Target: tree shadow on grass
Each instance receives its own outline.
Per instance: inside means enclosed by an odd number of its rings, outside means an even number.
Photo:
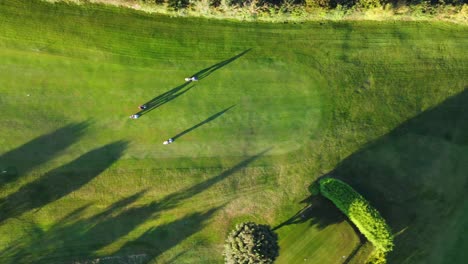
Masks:
[[[62,151],[78,140],[83,134],[88,125],[87,121],[80,123],[75,123],[67,125],[48,134],[36,138],[15,149],[12,150],[0,156],[0,185],[7,184],[16,180],[21,176],[31,171],[36,167],[54,158]]]
[[[208,123],[222,115],[226,112],[228,111],[236,105],[233,105],[213,115],[201,122],[197,124],[192,127],[187,129],[172,137],[172,138],[174,141],[179,138],[188,133],[205,124]]]
[[[189,83],[187,82],[168,91],[158,96],[143,104],[146,108],[141,110],[137,114],[141,116],[142,115],[146,114],[155,109],[171,101],[185,93],[194,87],[194,85],[190,86],[188,86]]]
[[[300,202],[307,205],[290,218],[272,229],[276,230],[284,226],[296,224],[308,223],[309,225],[322,229],[330,225],[334,224],[339,223],[346,220],[346,216],[341,213],[332,202],[320,195],[314,195],[316,196],[311,196]]]
[[[116,256],[121,256],[134,255],[140,253],[140,255],[148,255],[149,257],[148,261],[156,258],[166,251],[170,249],[205,227],[207,222],[213,215],[217,211],[223,206],[220,206],[201,213],[197,212],[176,220],[172,222],[152,228],[148,230],[135,240],[128,242],[117,252]]]
[[[164,209],[169,209],[174,208],[183,201],[198,194],[212,186],[217,183],[223,180],[227,177],[235,173],[245,167],[259,158],[269,151],[269,148],[237,164],[231,168],[225,171],[214,177],[190,187],[169,195],[157,203]]]
[[[351,49],[352,33],[353,27],[352,29],[352,24],[344,22],[340,22],[332,24],[335,30],[336,29],[341,32],[342,32],[343,36],[341,40],[341,52],[339,58],[345,63],[350,63],[352,62],[349,57],[349,54]]]
[[[450,263],[459,263],[463,260],[462,253],[464,248],[468,248],[468,244],[456,245],[452,242],[467,235],[468,226],[460,213],[468,198],[468,88],[462,92],[446,100],[439,105],[407,121],[386,135],[371,143],[342,161],[331,174],[347,182],[367,199],[378,209],[396,234],[395,239],[395,249],[389,256],[389,263],[428,263],[441,263],[451,258]],[[455,253],[452,249],[457,247],[461,250]]]
[[[219,69],[227,65],[241,57],[250,51],[252,49],[248,49],[244,51],[233,57],[215,64],[196,73],[191,76],[198,78],[196,79],[201,80],[207,77],[214,72]]]
[[[146,191],[140,191],[111,205],[99,213],[83,219],[83,213],[91,206],[89,204],[79,207],[60,219],[46,231],[38,232],[26,236],[16,241],[18,242],[4,250],[0,254],[0,263],[61,263],[74,257],[75,252],[79,252],[83,254],[91,252],[95,249],[101,240],[102,232],[96,232],[96,224],[101,223],[107,223],[106,221],[113,218],[113,214],[120,212],[125,209],[139,199]],[[73,244],[73,249],[62,248]]]
[[[166,196],[160,200],[143,205],[131,205],[146,192],[140,192],[111,205],[102,212],[90,217],[84,217],[79,214],[83,209],[78,209],[48,229],[48,231],[30,238],[19,239],[18,245],[9,248],[0,253],[0,260],[4,263],[42,263],[85,262],[100,257],[96,252],[113,243],[150,219],[157,219],[164,211],[175,208],[186,200],[202,192],[248,165],[265,154],[268,150],[262,152],[243,161],[214,177]],[[108,261],[120,261],[128,256],[141,255],[147,254],[153,258],[182,241],[187,237],[203,228],[204,224],[220,207],[201,213],[195,213],[166,225],[156,227],[149,230],[134,242],[129,242],[113,257],[108,258]],[[145,245],[158,245],[154,249]],[[165,233],[173,234],[170,238]]]
[[[118,141],[93,150],[83,155],[71,162],[49,172],[32,182],[22,187],[16,192],[4,198],[0,199],[0,223],[9,218],[15,218],[32,209],[39,209],[44,206],[55,201],[80,188],[102,172],[120,158],[127,146],[127,142]]]

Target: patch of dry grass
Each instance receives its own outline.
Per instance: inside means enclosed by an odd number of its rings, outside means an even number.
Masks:
[[[460,24],[468,24],[468,5],[456,6],[447,5],[430,7],[424,4],[411,6],[401,5],[393,6],[390,4],[374,7],[366,8],[354,7],[349,9],[339,6],[335,9],[331,9],[320,7],[310,7],[306,8],[299,5],[294,5],[287,3],[280,7],[276,7],[268,4],[259,5],[257,0],[246,2],[242,5],[230,5],[226,0],[222,0],[218,6],[212,6],[208,0],[191,1],[189,7],[176,10],[171,9],[166,3],[159,4],[142,2],[137,0],[42,0],[53,3],[62,2],[77,4],[91,3],[111,5],[124,7],[150,13],[162,14],[179,17],[201,17],[215,19],[224,19],[244,21],[257,21],[278,23],[283,22],[287,22],[298,23],[308,21],[326,20],[337,21],[370,20],[368,21],[441,21]]]

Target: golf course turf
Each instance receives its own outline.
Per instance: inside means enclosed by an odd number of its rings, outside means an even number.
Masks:
[[[247,23],[150,15],[126,9],[99,5],[50,4],[39,1],[0,1],[0,170],[0,263],[67,263],[100,259],[102,263],[222,263],[223,240],[236,223],[248,221],[271,225],[279,235],[280,253],[276,263],[354,263],[350,257],[364,241],[347,220],[330,202],[319,197],[310,197],[306,188],[320,176],[329,175],[347,182],[369,201],[384,217],[395,234],[395,249],[388,256],[389,263],[459,263],[466,258],[468,219],[467,209],[468,135],[468,30],[467,26],[442,23],[389,22],[322,22],[298,24]],[[128,117],[140,111],[138,106],[148,102],[150,106],[136,121]],[[185,82],[186,77],[199,76],[199,81]],[[170,145],[161,144],[170,137],[176,140]]]

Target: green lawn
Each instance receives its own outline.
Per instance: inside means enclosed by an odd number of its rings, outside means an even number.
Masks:
[[[442,263],[447,258],[456,263],[464,259],[468,218],[466,211],[468,149],[467,144],[468,30],[466,26],[439,23],[379,22],[280,24],[242,23],[156,16],[110,7],[86,5],[47,4],[39,1],[12,0],[0,2],[0,149],[0,263],[66,263],[99,259],[104,263],[221,263],[224,237],[236,223],[249,220],[274,226],[287,222],[278,229],[281,250],[278,263],[337,263],[350,261],[349,256],[359,245],[359,237],[338,210],[323,201],[308,200],[307,186],[317,178],[331,171],[357,189],[379,209],[397,234],[395,251],[389,256],[390,263]],[[153,99],[156,107],[137,120],[127,118],[138,111],[138,106]],[[184,78],[198,73],[203,78],[184,86]],[[306,206],[306,218],[291,218]],[[176,141],[167,147],[162,141],[177,135]]]

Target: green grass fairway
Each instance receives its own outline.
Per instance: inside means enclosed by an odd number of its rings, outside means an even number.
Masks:
[[[278,227],[281,251],[277,263],[353,263],[352,254],[361,257],[359,236],[343,215],[326,201],[309,197],[307,186],[319,177],[330,172],[350,183],[379,209],[397,234],[395,251],[389,256],[390,263],[457,263],[466,258],[468,219],[466,212],[468,101],[468,27],[441,23],[379,22],[280,24],[244,23],[155,16],[124,9],[94,5],[49,4],[39,1],[0,1],[0,221],[0,263],[90,263],[99,259],[99,263],[222,263],[223,242],[229,230],[241,221],[253,221]],[[128,119],[146,101],[151,107],[137,120]],[[184,78],[199,75],[199,82],[185,83]],[[167,146],[161,143],[172,136],[176,142]]]

